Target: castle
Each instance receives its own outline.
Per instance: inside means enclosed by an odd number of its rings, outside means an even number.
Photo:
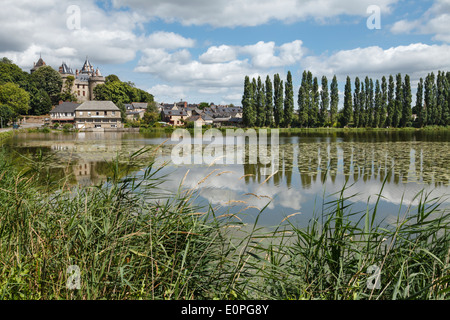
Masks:
[[[65,89],[67,80],[71,77],[74,79],[72,87],[72,93],[76,96],[77,100],[81,103],[94,100],[94,89],[97,85],[105,83],[105,77],[103,77],[99,69],[94,69],[94,68],[87,58],[81,70],[76,69],[75,72],[64,62],[62,64],[59,68],[59,72],[62,78],[63,82],[62,90]],[[46,65],[41,56],[37,63],[34,63],[34,66],[31,70],[31,74],[39,68]]]

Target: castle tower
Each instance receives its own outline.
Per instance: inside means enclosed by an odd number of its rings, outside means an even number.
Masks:
[[[94,100],[95,99],[94,88],[99,85],[101,84],[105,84],[106,79],[102,75],[99,69],[97,68],[95,72],[94,71],[92,67],[92,75],[89,79],[89,92],[90,100]]]
[[[34,67],[30,70],[30,73],[33,73],[34,72],[41,67],[46,66],[46,64],[42,58],[40,54],[40,57],[37,63],[34,63]]]

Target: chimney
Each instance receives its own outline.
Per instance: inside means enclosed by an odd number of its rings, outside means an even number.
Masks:
[[[60,106],[63,102],[61,99],[59,102],[59,104]]]

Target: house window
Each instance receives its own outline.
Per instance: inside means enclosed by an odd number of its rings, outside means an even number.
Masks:
[[[85,90],[84,92],[83,90],[83,96],[87,95],[86,94]]]
[[[95,125],[95,128],[101,128],[101,125]]]
[[[111,128],[117,128],[117,125],[113,124],[112,126],[111,124]]]
[[[83,116],[83,112],[79,112],[79,115],[82,116]]]
[[[112,115],[113,116],[115,116],[115,112],[113,110]]]
[[[91,112],[88,112],[88,116],[91,116]]]
[[[105,110],[104,115],[107,116],[107,111],[106,112]]]
[[[96,116],[99,116],[99,112],[96,112]]]

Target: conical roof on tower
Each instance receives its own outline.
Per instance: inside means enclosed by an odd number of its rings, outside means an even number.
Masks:
[[[88,57],[86,57],[86,60],[81,71],[81,73],[85,73],[92,74],[94,71],[94,69],[92,65],[88,59]]]

